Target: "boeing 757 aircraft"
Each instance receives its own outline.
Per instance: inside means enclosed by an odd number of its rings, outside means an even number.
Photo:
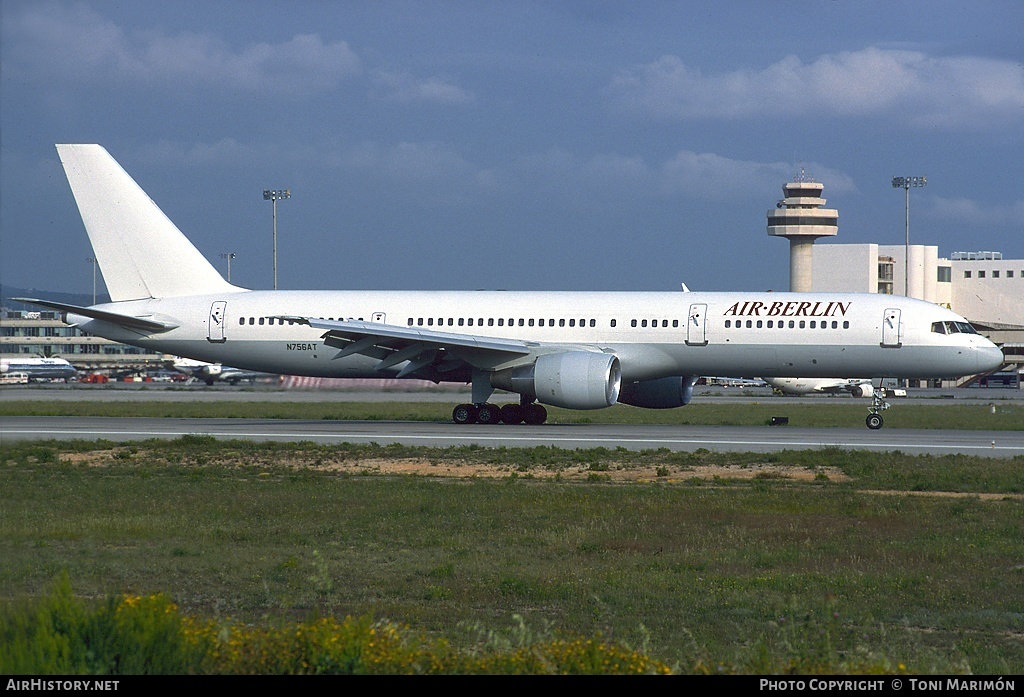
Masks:
[[[952,311],[920,300],[873,294],[719,292],[297,291],[252,291],[228,284],[101,145],[56,145],[112,301],[89,307],[25,300],[64,312],[68,323],[112,340],[193,359],[269,373],[352,378],[415,378],[472,384],[472,402],[454,407],[455,423],[544,423],[547,405],[576,409],[598,409],[621,403],[648,408],[671,408],[689,404],[695,379],[702,375],[813,377],[953,377],[988,371],[1003,363],[1002,352]],[[496,389],[519,394],[520,402],[498,407],[488,401]],[[867,420],[870,427],[879,428],[884,401],[877,399]]]

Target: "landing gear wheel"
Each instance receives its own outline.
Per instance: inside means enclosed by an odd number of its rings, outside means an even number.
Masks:
[[[883,418],[878,414],[869,414],[866,419],[866,424],[869,429],[876,430],[882,428],[883,424]]]
[[[497,424],[500,420],[500,409],[495,404],[486,403],[477,407],[477,423],[484,424]]]
[[[529,425],[540,425],[546,422],[547,416],[546,410],[541,404],[531,403],[523,407],[523,421]]]
[[[476,423],[478,416],[478,410],[473,404],[460,404],[453,409],[452,416],[453,422],[457,424],[469,424]]]
[[[523,421],[523,408],[518,404],[504,404],[500,409],[500,420],[505,424],[521,424]]]

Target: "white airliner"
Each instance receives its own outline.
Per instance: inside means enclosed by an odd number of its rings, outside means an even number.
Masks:
[[[876,391],[870,379],[806,378],[777,377],[764,379],[766,383],[776,390],[785,394],[798,395],[825,394],[839,394],[848,393],[854,397],[873,397]],[[906,396],[906,390],[892,388],[885,388],[888,396]]]
[[[1003,362],[1002,352],[953,312],[924,301],[872,294],[717,292],[300,291],[252,291],[227,283],[101,145],[57,145],[57,149],[113,302],[87,307],[31,300],[64,313],[67,321],[94,335],[179,356],[263,372],[311,376],[363,378],[415,378],[472,384],[472,402],[454,407],[453,420],[458,423],[544,423],[547,404],[574,409],[598,409],[620,403],[649,408],[671,408],[688,404],[698,375],[817,377],[844,375],[871,377],[953,377],[989,371]],[[520,402],[499,407],[487,402],[496,388],[519,394]],[[871,414],[873,428],[882,426],[877,407]]]
[[[33,357],[27,356],[7,359],[0,359],[0,374],[13,374],[17,373],[24,374],[30,381],[60,379],[68,380],[76,375],[77,371],[67,360],[60,358],[54,358],[37,356]]]
[[[184,358],[177,358],[171,362],[173,369],[181,373],[200,380],[211,386],[217,381],[226,382],[236,385],[243,380],[252,381],[262,377],[274,377],[272,374],[258,371],[244,370],[229,366]]]

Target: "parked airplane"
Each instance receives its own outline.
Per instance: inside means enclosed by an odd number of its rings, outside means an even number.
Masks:
[[[575,409],[598,409],[621,403],[648,408],[670,408],[689,404],[697,375],[829,377],[839,374],[880,378],[958,376],[988,371],[1004,360],[1001,351],[950,310],[915,299],[871,294],[716,292],[263,291],[249,290],[229,284],[100,145],[57,145],[57,149],[112,300],[89,308],[38,300],[25,301],[64,312],[67,321],[94,335],[175,355],[252,370],[294,375],[366,378],[396,377],[472,383],[472,402],[454,407],[455,423],[543,423],[547,416],[543,404]],[[519,394],[520,402],[499,407],[487,402],[496,388]],[[874,405],[868,426],[881,427],[881,402]],[[955,325],[956,333],[935,329]]]
[[[744,387],[758,388],[762,388],[767,386],[764,380],[759,379],[739,378],[716,376],[704,376],[706,384],[712,386],[746,388]]]
[[[6,359],[0,359],[0,374],[7,374],[20,373],[26,375],[29,381],[60,379],[68,380],[76,375],[77,371],[67,360],[61,358],[33,357],[29,356]]]
[[[821,394],[837,394],[848,393],[855,397],[871,397],[874,393],[874,388],[870,379],[809,378],[797,378],[786,377],[782,378],[765,378],[765,382],[776,390],[785,394],[798,395]]]
[[[244,380],[251,382],[262,377],[274,377],[273,374],[259,371],[244,370],[224,365],[184,358],[177,358],[171,364],[176,371],[203,381],[212,386],[217,381],[226,382],[235,385]]]

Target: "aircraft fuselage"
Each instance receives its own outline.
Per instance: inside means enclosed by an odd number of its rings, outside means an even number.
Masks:
[[[82,329],[118,341],[189,358],[267,372],[324,377],[392,377],[400,372],[402,364],[378,370],[379,359],[359,353],[335,359],[339,349],[324,344],[324,331],[280,318],[293,316],[372,322],[475,336],[515,339],[556,349],[563,345],[613,353],[621,360],[622,380],[645,380],[674,375],[702,375],[816,377],[940,377],[970,374],[988,369],[1000,351],[984,338],[972,333],[943,334],[933,331],[934,322],[964,320],[950,311],[930,303],[901,297],[868,294],[701,292],[324,291],[245,291],[232,293],[120,302],[97,307],[121,314],[150,317],[179,325],[170,331],[148,335],[100,320],[70,316]],[[466,381],[464,373],[448,376],[455,381]]]

